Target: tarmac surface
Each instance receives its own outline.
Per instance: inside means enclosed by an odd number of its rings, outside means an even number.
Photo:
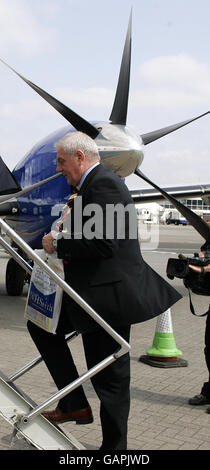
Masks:
[[[131,406],[129,420],[128,449],[145,451],[160,450],[191,450],[202,451],[210,449],[210,415],[206,413],[207,406],[192,407],[188,403],[188,399],[196,394],[200,393],[203,382],[208,380],[208,374],[203,354],[204,344],[205,318],[198,318],[192,315],[189,308],[189,300],[188,293],[181,280],[175,279],[169,282],[182,293],[183,297],[171,310],[173,332],[177,348],[182,351],[182,358],[187,361],[187,366],[170,368],[153,367],[139,361],[139,357],[146,354],[146,349],[152,345],[157,323],[157,319],[133,326],[131,338]],[[19,297],[9,297],[6,292],[5,285],[5,271],[8,257],[0,250],[0,369],[7,377],[36,357],[38,353],[26,329],[26,321],[23,315],[27,291],[27,285],[24,289],[23,295]],[[144,259],[161,275],[166,278],[166,265],[169,257],[177,257],[178,252],[191,255],[200,248],[204,241],[191,226],[156,226],[155,230],[159,232],[159,243],[154,250],[143,251]],[[88,398],[94,414],[94,422],[89,425],[76,426],[70,423],[66,423],[61,426],[64,431],[72,433],[88,450],[97,450],[101,444],[101,430],[99,414],[99,401],[89,380],[84,386]],[[17,385],[39,405],[57,391],[45,365],[41,363],[16,381]],[[22,439],[18,439],[11,443],[12,426],[0,416],[0,450],[35,450],[31,444]],[[75,361],[78,367],[79,373],[86,372],[86,367],[81,339],[79,335],[71,344]],[[193,295],[193,300],[196,312],[200,314],[207,310],[209,298]],[[154,227],[148,227],[148,232]]]

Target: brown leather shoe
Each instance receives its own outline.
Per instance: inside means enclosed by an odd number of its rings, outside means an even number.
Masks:
[[[43,416],[51,422],[55,424],[63,423],[66,422],[71,421],[75,421],[77,425],[78,424],[89,424],[93,422],[93,417],[91,408],[89,407],[71,412],[67,413],[63,412],[58,406],[55,410],[47,411],[42,413]]]

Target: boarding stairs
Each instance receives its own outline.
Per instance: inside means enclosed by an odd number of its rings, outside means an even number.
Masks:
[[[0,218],[0,244],[6,252],[10,254],[26,272],[30,275],[32,271],[32,267],[6,240],[6,236],[26,255],[28,259],[34,261],[54,279],[59,286],[83,308],[85,312],[93,318],[120,346],[118,350],[93,367],[83,374],[76,380],[57,392],[46,400],[42,404],[38,405],[18,387],[14,382],[24,374],[38,365],[43,359],[39,356],[8,377],[0,370],[0,415],[13,426],[12,440],[16,438],[23,438],[37,449],[42,450],[84,450],[85,448],[72,434],[64,432],[60,427],[49,422],[42,414],[42,412],[95,375],[97,373],[126,353],[130,350],[130,345],[114,330],[62,279],[34,252],[31,248],[4,220]],[[76,331],[66,337],[66,341],[71,341],[79,335]]]

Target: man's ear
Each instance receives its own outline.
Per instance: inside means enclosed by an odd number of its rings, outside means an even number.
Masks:
[[[78,160],[80,163],[84,163],[86,157],[85,156],[84,152],[82,150],[78,149],[77,148],[76,153]]]

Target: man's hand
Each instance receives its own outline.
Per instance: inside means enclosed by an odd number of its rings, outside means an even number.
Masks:
[[[53,237],[51,233],[51,232],[47,234],[43,237],[42,242],[42,243],[44,250],[49,254],[53,254],[51,253],[55,252],[55,247],[53,245]]]

